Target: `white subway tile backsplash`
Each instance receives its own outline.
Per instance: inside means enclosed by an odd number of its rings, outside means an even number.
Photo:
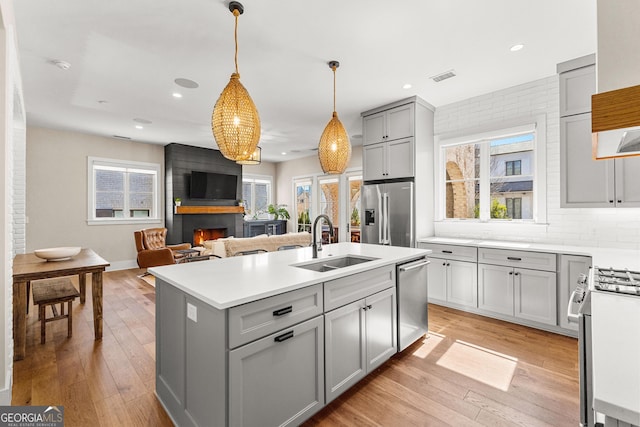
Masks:
[[[434,227],[438,235],[544,242],[569,245],[640,249],[640,208],[585,209],[560,208],[559,85],[556,75],[441,107],[436,108],[434,128],[436,135],[456,134],[466,130],[471,134],[474,129],[525,117],[535,117],[541,114],[546,114],[547,184],[547,216],[548,226],[505,224],[498,226],[468,222],[437,222]]]

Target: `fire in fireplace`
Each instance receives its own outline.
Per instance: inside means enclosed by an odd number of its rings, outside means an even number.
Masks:
[[[193,246],[202,246],[205,240],[215,240],[219,238],[224,238],[227,234],[227,228],[221,228],[203,229],[199,228],[194,230],[193,235]]]

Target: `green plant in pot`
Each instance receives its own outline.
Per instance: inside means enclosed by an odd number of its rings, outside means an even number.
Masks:
[[[281,219],[286,220],[290,219],[290,215],[287,209],[286,210],[286,205],[278,205],[276,206],[272,204],[270,204],[267,209],[269,214],[275,215],[275,219]]]
[[[351,214],[351,225],[354,226],[359,226],[360,224],[360,217],[358,209],[355,206]]]

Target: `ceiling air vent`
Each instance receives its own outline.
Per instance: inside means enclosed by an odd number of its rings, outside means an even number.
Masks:
[[[129,137],[117,135],[113,135],[114,138],[126,140],[131,140],[131,138]]]
[[[447,71],[430,77],[434,82],[439,82],[450,78],[456,76],[455,70],[452,69]]]

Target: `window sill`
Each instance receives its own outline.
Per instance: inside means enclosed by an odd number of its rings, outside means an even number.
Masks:
[[[86,224],[91,226],[96,225],[120,225],[143,224],[161,224],[163,219],[157,218],[126,218],[118,219],[111,218],[107,219],[88,219]]]

